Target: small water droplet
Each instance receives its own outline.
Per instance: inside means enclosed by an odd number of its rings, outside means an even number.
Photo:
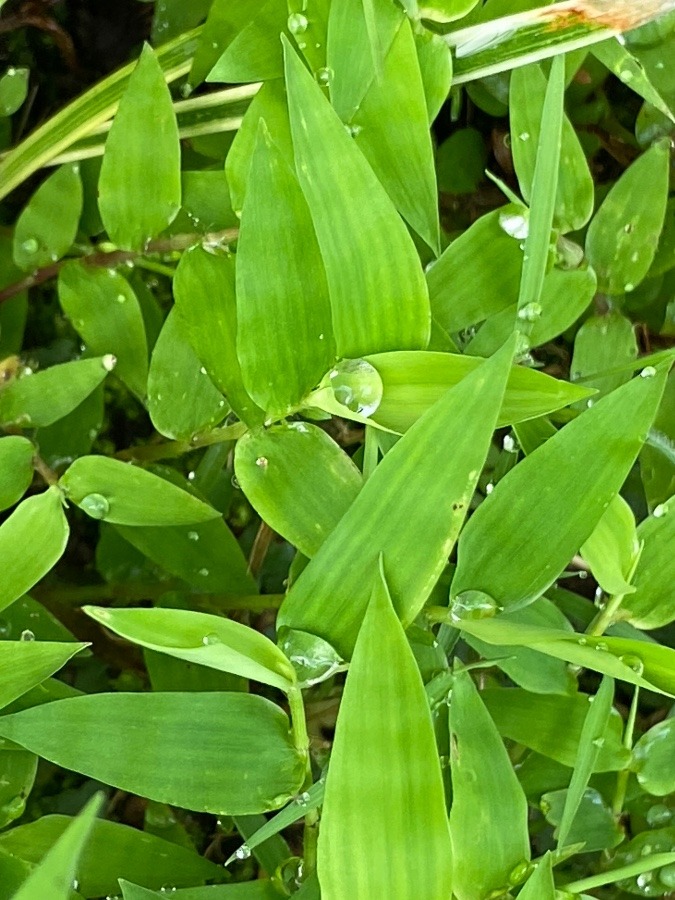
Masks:
[[[196,474],[194,470],[192,470],[187,473],[187,480],[192,482],[196,478]]]
[[[197,541],[199,540],[199,536],[198,532],[194,531],[189,531],[187,534],[188,539],[192,541]]]
[[[519,134],[519,140],[525,142],[529,140],[531,136],[528,132],[523,132]]]
[[[503,440],[503,449],[507,452],[512,453],[517,452],[517,449],[515,441],[512,435],[506,435]]]
[[[363,129],[361,125],[355,124],[346,124],[345,128],[350,136],[357,137],[361,133]]]
[[[207,577],[209,575],[209,571],[208,568],[204,568],[199,569],[198,574],[203,577]]]
[[[644,378],[649,378],[654,377],[657,373],[656,369],[652,366],[647,366],[640,371],[640,376]]]
[[[30,629],[26,629],[21,632],[20,640],[26,642],[31,642],[35,640],[35,635]]]
[[[104,519],[110,511],[110,505],[108,499],[99,493],[93,493],[84,497],[79,504],[80,508],[84,511],[91,517],[95,519]]]
[[[652,827],[658,827],[666,825],[671,821],[673,813],[665,804],[657,803],[649,808],[646,814],[647,823]]]
[[[36,238],[27,238],[21,245],[23,250],[28,254],[33,254],[37,252],[39,248],[39,244]]]
[[[315,76],[318,83],[324,86],[328,86],[330,83],[333,76],[332,70],[328,67],[323,67],[318,69]]]
[[[115,368],[117,362],[117,358],[112,354],[106,354],[101,358],[101,362],[104,369],[109,372]]]
[[[620,72],[620,79],[626,83],[631,82],[634,76],[634,73],[627,69]]]
[[[309,23],[307,17],[301,13],[293,13],[288,18],[287,24],[289,32],[294,35],[302,34],[307,30]]]
[[[541,304],[534,302],[525,305],[518,310],[518,318],[524,321],[531,322],[537,321],[541,316],[543,311]]]
[[[631,654],[626,654],[619,657],[620,661],[638,675],[642,675],[644,668],[644,663],[637,655]]]
[[[186,98],[190,96],[193,90],[192,85],[187,82],[182,85],[180,92],[182,97]]]
[[[121,304],[126,302],[126,295],[122,293],[119,293],[116,297],[116,302],[117,302]]]
[[[220,638],[217,634],[212,632],[205,635],[202,639],[202,645],[211,645],[216,644],[220,642]]]
[[[646,872],[639,875],[636,880],[637,887],[641,889],[648,889],[652,885],[653,879],[653,872]]]
[[[624,290],[627,294],[631,292],[635,289],[635,285],[629,282],[624,285]]]
[[[256,459],[256,466],[263,469],[266,469],[268,465],[268,459],[265,457],[261,456]]]
[[[346,359],[339,362],[331,371],[329,376],[330,384],[336,400],[352,411],[364,416],[371,416],[378,408],[382,398],[383,388],[382,380],[377,370],[368,362],[362,359]]]
[[[598,737],[600,738],[593,739],[592,742],[593,746],[599,749],[600,749],[604,746],[605,742],[605,741],[604,737]]]
[[[235,857],[239,860],[244,860],[250,858],[252,851],[246,844],[242,844],[235,852]]]
[[[14,77],[16,75],[16,71],[15,67],[11,66],[7,69],[6,75],[10,77]]]
[[[0,638],[7,638],[11,634],[12,628],[11,623],[4,619],[0,619]]]
[[[464,619],[474,620],[494,617],[500,610],[496,600],[484,592],[476,590],[469,590],[463,592],[451,599],[450,610],[451,619],[458,622]]]

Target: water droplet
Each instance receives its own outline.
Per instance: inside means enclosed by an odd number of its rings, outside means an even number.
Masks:
[[[350,136],[357,137],[363,130],[362,126],[355,124],[349,124],[344,126]]]
[[[516,443],[512,435],[506,435],[503,440],[503,448],[506,452],[513,453],[517,451]]]
[[[652,366],[647,366],[640,371],[640,376],[644,378],[649,378],[653,377],[657,374],[656,369]]]
[[[216,644],[220,642],[220,638],[217,634],[212,632],[205,635],[202,639],[202,644],[207,645],[211,645]]]
[[[530,140],[531,135],[527,132],[523,132],[519,134],[519,140],[525,142],[529,140]]]
[[[268,460],[266,457],[262,456],[256,459],[256,466],[263,469],[266,469],[268,465]]]
[[[323,67],[316,71],[316,79],[321,85],[328,86],[330,83],[333,76],[332,70],[328,67]]]
[[[307,17],[301,13],[293,13],[288,18],[287,24],[289,32],[294,35],[302,34],[307,30],[309,23]]]
[[[193,90],[192,85],[187,82],[182,85],[180,92],[182,97],[185,98],[189,97]]]
[[[319,340],[323,340],[325,339],[325,335],[322,333],[320,334],[319,335]]]
[[[192,541],[197,541],[199,540],[199,536],[198,532],[194,531],[189,531],[187,535],[188,539]]]
[[[194,470],[192,470],[188,472],[187,476],[187,480],[191,482],[195,480],[196,474]]]
[[[30,629],[26,629],[21,632],[20,640],[26,642],[31,642],[35,640],[35,635]]]
[[[0,638],[6,638],[10,636],[12,629],[11,623],[4,619],[0,619]]]
[[[626,654],[619,657],[620,661],[638,675],[642,674],[644,670],[644,663],[637,655],[631,654]]]
[[[91,517],[95,519],[104,519],[110,511],[110,505],[108,499],[102,495],[97,493],[92,493],[83,498],[79,505],[81,509],[87,513]]]
[[[21,246],[24,251],[28,254],[33,254],[37,252],[39,248],[39,244],[36,238],[29,238],[24,240]]]
[[[311,798],[309,792],[305,791],[300,794],[296,799],[296,803],[301,806],[306,806],[309,802]]]
[[[109,372],[115,368],[117,362],[117,358],[112,354],[106,354],[101,358],[101,362],[105,370]]]
[[[635,285],[634,284],[629,282],[624,285],[624,290],[627,294],[631,292],[635,289]]]
[[[636,880],[637,887],[643,890],[649,888],[652,884],[654,876],[652,872],[646,872],[639,875]]]
[[[280,643],[280,648],[289,660],[296,672],[299,682],[305,686],[316,684],[329,678],[344,666],[344,661],[330,644],[321,638],[307,632],[290,629],[284,633]]]
[[[529,338],[526,335],[519,333],[516,340],[516,350],[515,352],[516,358],[526,356],[529,351],[531,346]]]
[[[541,316],[543,311],[542,307],[539,303],[533,302],[528,304],[527,304],[518,310],[518,318],[524,321],[531,322],[537,321]]]
[[[383,387],[382,381],[378,371],[368,362],[362,359],[345,359],[336,364],[329,376],[331,388],[337,401],[352,411],[364,416],[370,416],[376,411],[382,399]]]
[[[16,71],[15,67],[11,66],[7,69],[6,75],[10,77],[14,77],[16,75]]]
[[[450,614],[453,621],[460,621],[464,619],[473,620],[494,617],[500,610],[496,601],[486,593],[476,590],[469,590],[463,592],[451,599]]]
[[[652,827],[658,827],[666,825],[672,820],[672,812],[665,804],[659,803],[652,806],[647,810],[646,817],[647,823]]]
[[[605,739],[602,737],[598,737],[600,738],[593,739],[592,742],[593,746],[601,750],[605,743]]]
[[[503,231],[510,236],[518,240],[525,240],[529,232],[529,217],[527,211],[514,212],[513,210],[518,208],[512,206],[510,211],[503,211],[499,217],[499,224]]]
[[[127,298],[125,294],[121,293],[119,293],[116,297],[116,302],[121,303],[125,303]]]
[[[209,575],[209,571],[208,568],[203,568],[199,569],[198,574],[203,577],[207,577]]]
[[[599,651],[606,652],[609,650],[607,643],[603,642],[597,642],[595,646],[595,649]]]
[[[235,857],[239,860],[244,860],[250,858],[252,851],[246,844],[242,844],[235,852]]]
[[[663,517],[668,513],[668,509],[666,504],[659,504],[654,508],[653,512],[653,516],[657,518]]]
[[[495,486],[494,483],[490,482],[486,485],[485,491],[486,495],[490,495],[494,490]]]
[[[517,886],[525,881],[533,870],[534,866],[527,860],[523,860],[513,868],[508,877],[508,881],[509,885]]]
[[[670,889],[675,889],[675,864],[671,864],[660,869],[658,873],[658,878],[662,885]]]
[[[631,82],[634,76],[634,73],[627,69],[620,72],[620,79],[626,83]]]

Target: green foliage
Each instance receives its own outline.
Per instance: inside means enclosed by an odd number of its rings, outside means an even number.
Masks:
[[[673,188],[675,5],[671,0],[586,0],[547,6],[534,0],[203,0],[159,2],[108,67],[116,71],[91,85],[79,60],[60,61],[88,43],[67,17],[48,19],[38,48],[18,11],[4,14],[8,67],[0,79],[0,900],[143,900],[170,895],[186,900],[367,900],[615,900],[669,896],[675,888],[675,625],[673,532],[675,519],[675,228]],[[59,90],[75,81],[82,94],[64,107]]]

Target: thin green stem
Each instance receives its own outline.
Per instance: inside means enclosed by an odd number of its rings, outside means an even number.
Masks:
[[[312,778],[309,735],[307,729],[304,701],[300,687],[296,684],[288,692],[288,698],[290,711],[293,740],[297,751],[304,757],[306,762],[305,777],[302,790],[307,791],[312,784]],[[314,872],[316,868],[318,833],[318,822],[319,816],[317,810],[309,810],[304,818],[303,865],[304,878]]]
[[[378,463],[379,455],[379,447],[375,430],[372,426],[365,426],[365,436],[363,462],[363,475],[364,483],[372,475]]]
[[[637,685],[634,690],[632,701],[624,730],[623,743],[624,747],[630,751],[632,751],[635,726],[637,715],[640,689]],[[618,772],[616,789],[613,804],[613,812],[617,820],[622,813],[626,795],[630,774],[630,770],[626,768]]]
[[[600,887],[637,876],[643,873],[675,863],[675,853],[660,853],[640,860],[620,868],[608,871],[583,879],[560,886],[563,890],[575,894],[582,893]]]
[[[588,627],[586,633],[594,637],[601,637],[609,627],[616,622],[619,617],[619,611],[626,594],[622,593],[613,596],[599,612]],[[638,565],[641,553],[641,551],[635,554],[628,577],[628,583],[631,583]]]
[[[231,425],[216,429],[203,435],[197,435],[190,441],[177,440],[137,446],[132,447],[119,451],[115,454],[116,458],[124,460],[149,461],[179,457],[186,453],[209,446],[238,439],[244,435],[249,428],[242,422],[238,422]]]
[[[46,484],[50,486],[57,485],[59,480],[58,476],[45,462],[38,454],[35,454],[33,458],[33,469],[42,477]]]

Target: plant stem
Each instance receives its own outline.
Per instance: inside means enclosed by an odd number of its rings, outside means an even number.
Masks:
[[[580,880],[562,885],[562,889],[571,893],[576,894],[621,881],[664,866],[671,865],[675,862],[675,853],[660,853],[637,861],[628,865]]]
[[[630,769],[626,768],[621,770],[617,774],[617,782],[615,794],[613,802],[613,813],[618,820],[622,812],[625,800],[630,773]],[[623,745],[630,751],[632,750],[635,725],[637,714],[640,688],[635,686],[634,692],[624,732],[623,741]]]
[[[209,446],[238,439],[249,429],[243,422],[237,422],[231,425],[219,428],[200,436],[196,436],[190,441],[177,440],[137,446],[127,448],[116,453],[115,457],[122,460],[149,461],[178,457],[186,453]]]
[[[58,484],[58,476],[45,462],[37,453],[33,457],[33,468],[43,479],[48,486],[53,486]]]
[[[306,722],[305,708],[301,688],[295,684],[288,692],[288,696],[294,744],[299,753],[305,757],[306,762],[305,777],[302,790],[307,791],[312,784],[311,760],[309,750],[310,745]],[[304,823],[303,857],[304,861],[303,872],[305,878],[316,870],[318,831],[318,822],[319,816],[317,810],[311,810],[305,815]]]
[[[372,475],[378,463],[379,453],[379,448],[375,429],[371,426],[366,426],[365,431],[365,437],[363,461],[363,473],[364,483]]]

